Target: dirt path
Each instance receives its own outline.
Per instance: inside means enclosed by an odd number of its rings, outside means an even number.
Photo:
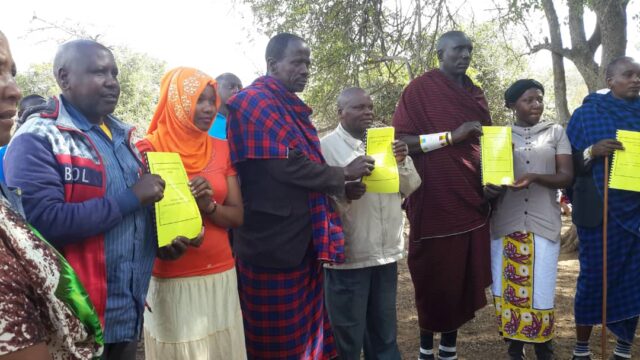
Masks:
[[[570,360],[574,344],[573,301],[577,276],[579,271],[579,265],[576,253],[561,255],[560,259],[556,295],[556,319],[557,323],[555,345],[556,360]],[[495,322],[493,305],[488,305],[476,313],[476,318],[463,326],[460,330],[458,338],[459,360],[495,360],[508,359],[506,355],[506,345],[498,335]],[[403,359],[411,360],[417,358],[419,343],[418,324],[414,301],[414,291],[405,259],[399,265],[399,284],[397,304],[398,314],[398,340]],[[595,327],[591,342],[591,349],[594,354],[594,360],[601,359],[600,352],[600,327]],[[615,339],[609,335],[608,353],[605,359],[609,359],[615,345]],[[633,357],[640,360],[640,343],[636,337]],[[141,343],[138,354],[138,360],[144,360],[144,351]],[[529,359],[535,358],[532,348],[528,347]],[[486,299],[491,300],[489,291]]]
[[[559,272],[556,293],[556,315],[557,323],[555,345],[555,353],[558,360],[570,360],[574,344],[573,301],[575,293],[576,278],[579,270],[577,254],[562,254],[559,266]],[[506,355],[506,346],[497,333],[495,322],[493,306],[490,304],[476,313],[476,318],[463,326],[458,337],[459,360],[486,360],[509,359]],[[399,268],[398,315],[398,339],[403,359],[417,359],[419,343],[417,316],[414,306],[413,287],[405,260]],[[591,342],[592,351],[595,355],[594,359],[601,359],[600,354],[600,327],[595,327]],[[611,354],[615,345],[614,339],[609,335],[608,355],[605,359]],[[634,358],[640,358],[640,349],[636,338],[634,350]],[[534,359],[533,348],[528,347],[526,351],[530,354],[529,359]],[[487,300],[491,295],[487,293]]]

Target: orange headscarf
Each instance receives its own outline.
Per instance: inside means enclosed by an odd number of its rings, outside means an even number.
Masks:
[[[217,92],[217,84],[215,80],[197,69],[182,67],[171,70],[165,74],[161,82],[160,97],[157,107],[145,138],[151,143],[155,151],[162,152],[175,152],[180,154],[187,173],[197,173],[204,169],[210,161],[214,146],[213,140],[208,133],[197,128],[194,123],[195,108],[199,97],[207,85],[213,86],[216,96],[216,109],[220,104],[220,98]]]

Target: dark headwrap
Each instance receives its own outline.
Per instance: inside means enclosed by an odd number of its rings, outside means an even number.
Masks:
[[[539,82],[533,79],[521,79],[516,81],[506,90],[504,95],[505,101],[505,106],[509,108],[509,104],[515,103],[522,95],[523,93],[532,88],[538,89],[542,91],[543,96],[545,91],[543,85]]]

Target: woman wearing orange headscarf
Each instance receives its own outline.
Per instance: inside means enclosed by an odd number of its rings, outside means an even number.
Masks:
[[[231,166],[227,142],[210,137],[207,133],[215,117],[219,103],[216,81],[200,71],[190,68],[178,68],[170,71],[163,77],[159,102],[146,137],[137,144],[140,151],[176,152],[180,155],[190,180],[190,187],[203,217],[204,233],[202,244],[190,247],[182,257],[173,261],[156,260],[147,299],[150,310],[145,313],[144,324],[145,351],[147,359],[246,359],[242,318],[237,290],[235,266],[226,229],[241,225],[243,217],[242,200],[235,170]]]

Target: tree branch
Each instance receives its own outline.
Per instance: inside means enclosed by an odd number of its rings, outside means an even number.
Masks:
[[[410,80],[414,80],[414,75],[408,58],[400,56],[385,56],[380,58],[367,61],[360,65],[369,65],[373,64],[391,62],[395,61],[399,61],[404,63],[407,69],[409,76]]]
[[[591,52],[595,53],[595,52],[602,42],[602,37],[601,28],[599,22],[597,22],[594,30],[591,36],[587,41],[588,46]]]
[[[542,50],[547,50],[553,53],[572,60],[574,56],[573,50],[566,48],[558,47],[551,43],[547,41],[543,43],[537,44],[529,47],[531,51],[526,55],[530,55],[538,52]]]

